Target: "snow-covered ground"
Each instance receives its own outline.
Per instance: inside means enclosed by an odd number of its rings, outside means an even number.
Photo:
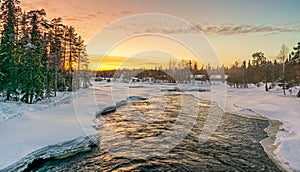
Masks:
[[[78,123],[77,116],[73,108],[72,99],[77,97],[76,100],[83,101],[87,98],[86,94],[90,90],[81,90],[74,95],[66,94],[52,100],[50,100],[48,104],[27,105],[19,103],[16,104],[12,103],[0,103],[1,115],[5,117],[0,123],[0,170],[19,161],[19,163],[13,165],[15,166],[22,166],[24,162],[33,160],[37,154],[42,155],[41,158],[47,158],[50,156],[54,156],[63,154],[65,150],[71,150],[71,148],[78,149],[87,147],[89,143],[84,141],[84,138],[89,134],[93,140],[98,133],[89,126],[92,124],[89,115],[94,115],[95,109],[91,109],[82,116],[84,122],[83,122],[81,126]],[[61,145],[57,147],[49,147],[50,152],[46,152],[43,148],[53,145],[57,145],[57,144]],[[67,141],[70,141],[74,143],[73,145],[67,144],[63,144]],[[3,114],[3,112],[11,112],[7,114]]]
[[[43,101],[36,104],[28,104],[12,102],[3,102],[5,101],[0,102],[0,122],[3,122],[12,118],[21,116],[25,113],[43,110],[52,107],[57,106],[57,105],[70,103],[71,99],[72,93],[68,92],[58,92],[56,97],[52,97],[51,99],[43,100]]]
[[[195,86],[184,85],[160,84],[144,84],[136,83],[132,84],[120,83],[96,83],[93,88],[78,91],[74,94],[64,93],[49,101],[33,105],[27,105],[20,103],[0,103],[0,170],[12,165],[17,166],[26,161],[31,161],[36,155],[45,158],[52,156],[62,155],[67,151],[77,149],[86,148],[90,143],[89,139],[93,141],[97,140],[97,135],[95,118],[96,114],[106,109],[114,109],[116,105],[124,103],[129,98],[133,100],[137,98],[147,98],[153,96],[165,94],[168,89],[172,91],[180,89],[186,91],[193,90],[189,93],[202,99],[218,101],[225,111],[240,114],[259,116],[263,116],[283,122],[282,130],[277,135],[277,139],[275,144],[279,147],[273,153],[278,159],[297,171],[300,171],[300,126],[300,98],[296,98],[297,90],[293,90],[292,95],[287,91],[287,95],[283,97],[282,90],[277,88],[265,93],[263,88],[252,87],[247,89],[228,88],[221,84],[210,87],[208,85],[200,86],[211,92],[197,92]]]

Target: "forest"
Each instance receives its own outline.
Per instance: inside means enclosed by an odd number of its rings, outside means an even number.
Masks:
[[[254,52],[252,55],[252,59],[248,61],[244,60],[241,62],[236,61],[230,66],[212,67],[209,63],[205,66],[199,62],[185,59],[183,60],[170,60],[168,64],[163,65],[148,69],[123,69],[104,71],[100,71],[97,73],[97,77],[102,78],[112,78],[116,79],[121,77],[122,75],[128,80],[133,77],[140,78],[140,79],[151,78],[155,81],[162,81],[172,83],[190,83],[194,80],[206,81],[210,81],[212,75],[221,75],[220,80],[225,81],[232,87],[241,88],[247,88],[249,84],[267,83],[279,83],[284,90],[300,84],[300,59],[299,55],[300,51],[300,41],[293,49],[291,53],[286,45],[282,45],[276,58],[272,60],[266,57],[263,52]],[[200,75],[200,78],[195,77]]]
[[[256,52],[252,54],[252,60],[246,61],[245,60],[241,63],[235,62],[231,67],[225,68],[225,72],[228,76],[227,82],[232,84],[232,86],[237,87],[247,87],[247,84],[251,83],[256,84],[260,82],[280,82],[283,89],[287,89],[293,86],[300,85],[300,41],[293,49],[290,53],[287,46],[283,44],[280,50],[277,58],[273,60],[273,61],[266,57],[263,52]]]
[[[89,79],[88,72],[89,61],[84,41],[80,35],[76,33],[75,28],[71,26],[64,25],[62,18],[55,18],[51,20],[46,20],[46,12],[44,9],[38,10],[24,11],[20,8],[18,0],[1,0],[0,23],[0,32],[1,36],[0,49],[0,91],[1,97],[5,100],[21,101],[30,104],[56,95],[57,91],[72,91],[82,87],[86,87]]]

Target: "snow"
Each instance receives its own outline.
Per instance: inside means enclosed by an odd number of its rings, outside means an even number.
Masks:
[[[72,95],[73,96],[75,96],[75,94],[71,95],[73,94],[69,92],[57,92],[57,97],[53,97],[49,99],[43,101],[36,104],[26,104],[18,102],[4,102],[4,97],[1,97],[2,99],[0,103],[0,123],[15,117],[19,117],[23,114],[25,113],[39,111],[52,107],[62,104],[70,103]]]
[[[226,112],[242,115],[263,116],[272,119],[281,121],[283,125],[277,135],[276,143],[277,148],[273,153],[280,161],[296,171],[300,171],[300,126],[300,115],[299,110],[300,99],[295,96],[299,87],[293,88],[292,95],[288,90],[286,97],[280,88],[276,87],[268,92],[264,92],[264,87],[259,88],[253,85],[246,89],[231,88],[221,83],[210,86],[206,83],[200,85],[200,89],[194,85],[161,84],[141,83],[112,83],[100,82],[94,84],[94,88],[79,90],[73,94],[67,93],[62,93],[56,98],[32,105],[12,102],[0,102],[0,169],[12,169],[17,166],[22,166],[26,162],[31,162],[34,158],[39,157],[45,158],[53,156],[60,156],[71,150],[79,151],[84,148],[86,148],[93,142],[97,142],[98,133],[96,129],[97,127],[96,116],[106,111],[114,110],[118,106],[128,102],[165,94],[167,90],[180,90],[182,94],[192,94],[201,99],[216,101]]]
[[[8,116],[15,117],[0,123],[0,137],[2,138],[0,141],[0,169],[7,167],[17,162],[19,162],[7,170],[14,171],[15,166],[22,165],[27,161],[31,162],[35,157],[35,155],[40,154],[44,158],[63,154],[64,150],[70,150],[72,147],[77,149],[89,146],[86,142],[82,141],[84,137],[89,136],[91,140],[95,140],[95,135],[99,134],[92,128],[92,123],[89,115],[94,113],[97,109],[89,109],[86,113],[88,114],[79,114],[83,122],[79,126],[77,115],[74,110],[73,104],[69,103],[73,97],[79,97],[75,100],[84,101],[89,96],[85,96],[89,90],[82,90],[74,95],[66,95],[56,101],[46,105],[41,104],[33,105],[27,105],[18,103],[15,106],[12,102],[3,107],[1,103],[1,108],[11,112]],[[49,152],[45,152],[44,148],[52,145],[56,145],[60,144],[64,149],[52,147],[54,149]],[[73,140],[79,144],[73,146],[66,144],[64,147],[64,142]],[[20,108],[12,109],[16,106],[20,106]],[[61,104],[55,106],[55,103]],[[15,113],[19,115],[12,115]]]

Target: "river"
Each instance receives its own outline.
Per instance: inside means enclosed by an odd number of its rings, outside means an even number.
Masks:
[[[98,117],[100,125],[99,129],[100,135],[98,147],[92,149],[92,151],[79,154],[65,159],[51,160],[40,166],[37,171],[281,171],[276,165],[268,156],[259,142],[268,137],[267,133],[263,130],[271,124],[267,120],[250,118],[225,113],[218,124],[218,128],[206,142],[202,143],[199,142],[199,135],[202,131],[211,109],[216,110],[220,110],[217,105],[208,101],[200,100],[190,95],[171,94],[167,94],[160,97],[154,97],[150,99],[131,103],[120,107],[115,112]]]

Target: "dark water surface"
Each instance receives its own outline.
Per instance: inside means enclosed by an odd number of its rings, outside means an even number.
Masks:
[[[219,110],[217,106],[206,101],[200,100],[188,95],[165,95],[161,97],[155,97],[151,99],[133,103],[120,107],[116,112],[98,118],[101,124],[99,130],[101,137],[99,141],[99,146],[90,152],[84,153],[62,160],[56,160],[45,163],[38,171],[280,171],[267,155],[259,142],[268,136],[262,129],[269,127],[269,122],[264,120],[252,119],[230,114],[224,114],[216,131],[208,141],[202,144],[199,143],[199,135],[202,130],[209,112],[209,108],[215,108],[215,110]],[[180,131],[180,135],[173,135],[175,131]],[[197,113],[196,118],[192,113]],[[113,134],[110,130],[114,130]]]

